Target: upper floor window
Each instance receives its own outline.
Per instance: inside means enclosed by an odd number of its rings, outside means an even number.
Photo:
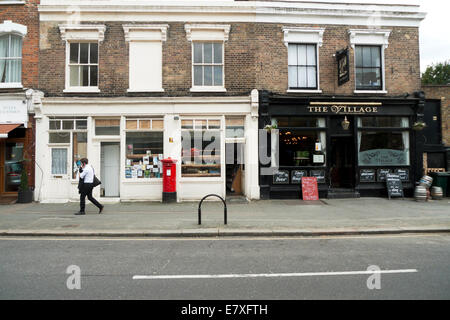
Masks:
[[[22,87],[22,41],[27,32],[27,28],[28,27],[13,23],[8,20],[0,24],[0,88]]]
[[[69,62],[70,84],[71,87],[98,87],[98,43],[70,43],[70,58]]]
[[[192,24],[191,24],[186,24],[185,28],[188,40],[192,42],[192,86],[191,91],[226,91],[225,84],[224,43],[228,40],[230,29],[229,25]]]
[[[317,89],[317,69],[316,44],[289,44],[288,51],[288,65],[289,89]]]
[[[223,86],[223,77],[224,73],[223,70],[224,66],[223,61],[223,43],[196,43],[193,44],[193,58],[194,86]]]
[[[356,59],[355,63],[356,83],[356,90],[382,90],[382,73],[381,54],[381,50],[380,46],[356,46],[355,53]]]

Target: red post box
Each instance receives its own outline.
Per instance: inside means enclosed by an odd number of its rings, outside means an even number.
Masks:
[[[165,203],[172,202],[176,202],[177,198],[176,193],[176,164],[177,160],[169,158],[161,160],[163,164],[163,202]]]

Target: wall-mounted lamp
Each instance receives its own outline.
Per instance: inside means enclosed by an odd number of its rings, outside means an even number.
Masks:
[[[344,130],[348,130],[349,128],[350,122],[348,121],[346,115],[345,118],[341,123],[342,127]]]

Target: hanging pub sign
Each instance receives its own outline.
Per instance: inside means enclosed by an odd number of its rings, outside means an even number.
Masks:
[[[349,76],[349,52],[348,48],[347,48],[336,52],[336,56],[338,71],[338,85],[340,86],[344,84],[349,81],[350,77]]]

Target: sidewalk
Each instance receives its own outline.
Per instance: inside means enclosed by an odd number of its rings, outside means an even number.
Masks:
[[[41,204],[37,203],[5,205],[0,205],[0,236],[94,236],[117,237],[178,237],[255,236],[310,236],[333,235],[382,234],[450,232],[450,197],[439,201],[417,202],[412,199],[359,198],[361,199],[330,200],[326,199],[314,202],[307,202],[299,200],[264,200],[248,202],[240,201],[227,202],[228,224],[224,225],[223,203],[219,202],[204,202],[202,206],[202,224],[198,226],[198,202],[191,202],[171,204],[144,202],[105,204],[105,212],[99,216],[97,208],[87,201],[87,214],[83,216],[74,216],[79,207],[79,203],[53,204]]]

